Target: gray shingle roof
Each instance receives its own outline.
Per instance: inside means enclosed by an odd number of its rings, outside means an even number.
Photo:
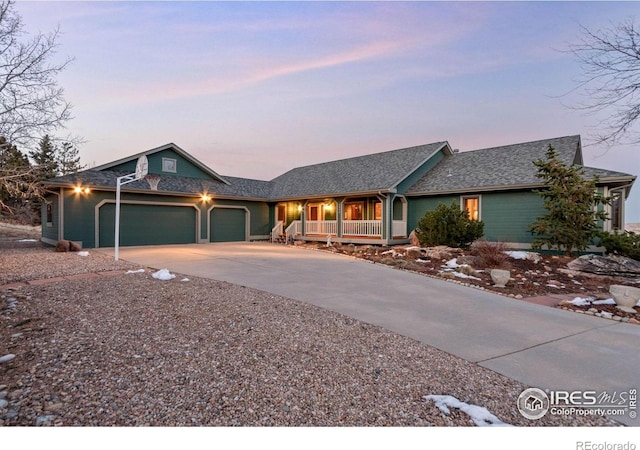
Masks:
[[[228,183],[215,180],[201,179],[168,175],[162,174],[160,178],[157,191],[161,193],[179,193],[197,195],[205,193],[226,197],[257,199],[264,199],[268,198],[271,183],[264,181],[230,177],[223,177]],[[48,185],[81,185],[99,188],[116,189],[117,178],[129,174],[121,171],[88,169],[80,172],[47,180]],[[150,187],[146,180],[140,180],[123,185],[123,190],[140,190],[149,191]]]
[[[231,198],[240,198],[270,201],[386,191],[393,188],[411,174],[423,163],[443,147],[448,146],[445,141],[430,144],[317,164],[293,169],[270,181],[265,181],[227,176],[209,180],[168,175],[162,174],[157,193],[197,195],[204,193]],[[452,154],[447,156],[408,189],[405,195],[425,195],[452,192],[469,192],[491,189],[508,189],[520,186],[537,186],[542,183],[535,177],[536,171],[532,161],[545,158],[550,143],[565,164],[582,164],[582,155],[580,149],[580,137],[576,135]],[[117,177],[129,174],[120,171],[110,170],[105,166],[47,180],[46,184],[52,186],[60,185],[65,186],[83,185],[89,187],[115,190]],[[634,176],[609,170],[584,167],[588,176],[598,175],[601,179],[624,179],[633,181]],[[127,184],[123,189],[150,191],[148,183],[143,180]]]
[[[546,158],[546,152],[550,143],[558,154],[559,158],[566,164],[582,164],[582,157],[580,149],[580,135],[562,137],[457,153],[447,157],[407,190],[407,195],[430,194],[449,192],[477,190],[491,188],[507,188],[517,186],[540,185],[540,180],[535,177],[536,171],[533,161]]]
[[[416,168],[446,144],[446,142],[439,142],[430,144],[318,164],[293,169],[272,180],[271,199],[281,199],[312,196],[316,197],[361,192],[373,192],[392,188],[413,172]]]

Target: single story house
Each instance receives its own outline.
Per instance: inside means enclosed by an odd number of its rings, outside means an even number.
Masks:
[[[333,242],[380,244],[387,245],[405,243],[421,217],[440,203],[450,204],[454,200],[474,218],[485,222],[485,239],[507,242],[512,248],[528,248],[533,238],[526,228],[545,211],[541,199],[533,190],[542,186],[532,161],[545,158],[548,146],[552,145],[565,163],[583,166],[580,135],[563,137],[457,153],[446,141],[295,168],[269,181],[222,176],[174,144],[169,144],[96,167],[45,181],[47,193],[42,210],[42,242],[53,244],[62,239],[81,242],[84,248],[113,247],[115,242],[116,186],[118,178],[135,172],[137,159],[144,154],[148,161],[148,176],[121,186],[120,229],[120,246],[265,240],[283,236],[290,240],[326,241],[329,235]],[[624,229],[624,203],[636,176],[603,169],[585,167],[587,174],[599,177],[599,190],[615,199],[609,210],[610,218],[603,226],[605,230]]]

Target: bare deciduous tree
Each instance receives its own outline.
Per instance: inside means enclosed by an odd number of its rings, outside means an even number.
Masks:
[[[640,34],[636,28],[632,18],[624,22],[595,32],[583,27],[581,41],[570,48],[570,52],[576,56],[582,68],[582,77],[579,81],[578,89],[587,97],[584,102],[575,108],[592,113],[604,113],[608,116],[598,125],[599,130],[594,136],[597,142],[612,145],[618,143],[640,143],[640,134],[632,128],[640,116]]]
[[[63,127],[65,122],[70,119],[70,104],[64,99],[63,89],[57,85],[56,76],[72,61],[68,59],[60,63],[50,62],[56,51],[58,33],[57,29],[48,34],[37,34],[24,41],[20,40],[27,34],[23,29],[21,17],[13,10],[13,2],[9,0],[1,0],[0,5],[0,135],[6,138],[7,142],[28,147],[46,134]]]
[[[16,145],[26,148],[33,147],[45,135],[64,127],[65,122],[71,118],[70,113],[71,105],[64,99],[63,89],[59,87],[56,79],[59,73],[72,61],[68,59],[61,62],[52,62],[55,55],[59,33],[57,29],[48,34],[27,35],[23,28],[21,17],[14,10],[12,0],[0,0],[0,212],[5,211],[13,213],[16,205],[38,199],[41,194],[40,181],[38,167],[31,166],[26,158],[21,162]]]

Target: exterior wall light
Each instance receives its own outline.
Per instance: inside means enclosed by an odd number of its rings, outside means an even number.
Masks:
[[[204,202],[208,202],[212,200],[211,196],[210,196],[206,194],[202,194],[201,196],[201,200]]]
[[[89,194],[91,191],[91,189],[87,187],[77,186],[74,188],[74,192],[78,194]]]

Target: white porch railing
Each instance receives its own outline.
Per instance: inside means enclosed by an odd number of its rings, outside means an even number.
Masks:
[[[296,235],[301,234],[301,221],[299,220],[295,220],[297,221],[294,221],[286,228],[284,234],[285,232],[287,242],[291,241]]]
[[[392,226],[392,236],[395,237],[407,237],[407,223],[406,221],[402,221],[394,220]]]
[[[342,222],[342,234],[345,236],[382,236],[382,221],[378,220],[346,220]]]
[[[271,231],[271,238],[272,242],[275,242],[277,238],[283,234],[283,223],[282,221],[278,221]]]
[[[321,234],[326,235],[330,234],[337,235],[337,221],[333,220],[325,221],[309,221],[309,220],[305,222],[305,234]]]

